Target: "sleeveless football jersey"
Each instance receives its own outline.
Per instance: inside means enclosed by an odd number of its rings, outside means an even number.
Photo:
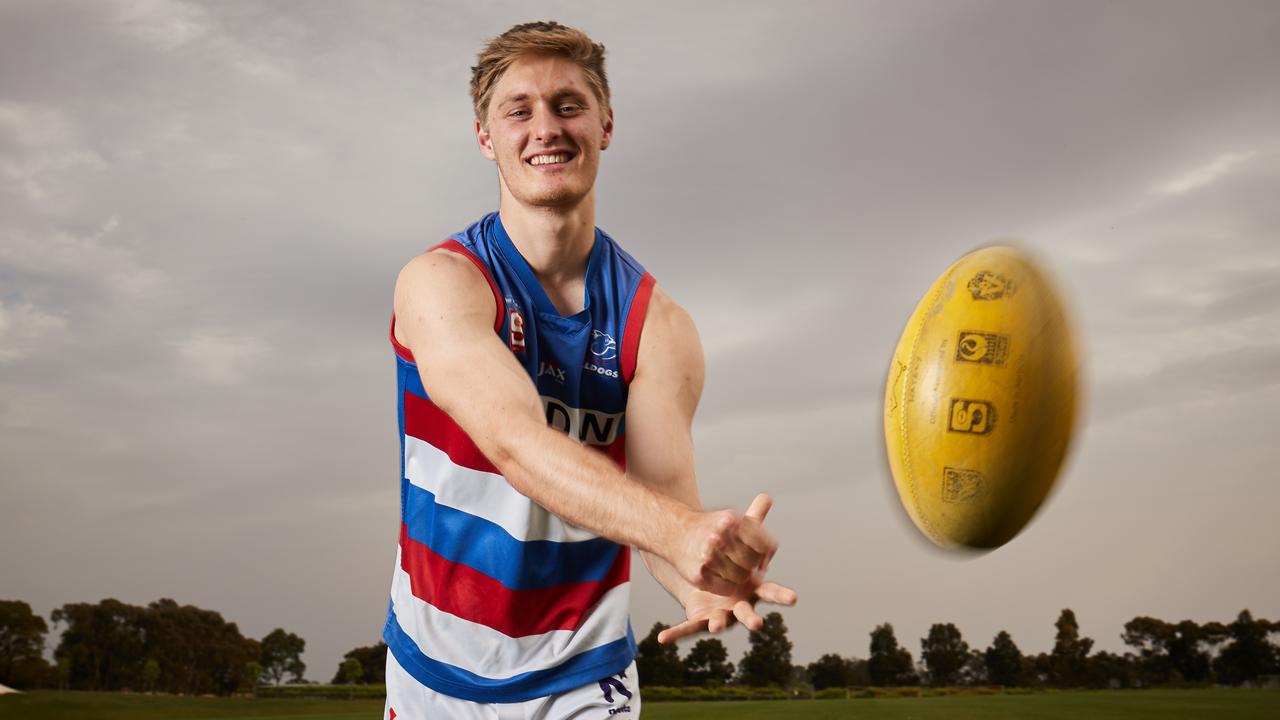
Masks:
[[[637,651],[629,622],[630,549],[569,524],[514,490],[461,428],[426,395],[412,353],[395,340],[393,316],[391,338],[397,354],[397,390],[402,451],[400,541],[383,638],[399,664],[420,683],[438,692],[477,702],[519,702],[565,691],[624,670]],[[542,400],[548,424],[611,457],[625,469],[625,406],[653,278],[606,234],[597,228],[585,276],[586,308],[571,317],[561,316],[502,226],[495,212],[438,246],[468,258],[487,277],[496,301],[495,331],[525,369]]]

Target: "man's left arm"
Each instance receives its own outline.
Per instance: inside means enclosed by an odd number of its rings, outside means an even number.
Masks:
[[[700,511],[702,507],[697,487],[692,436],[692,420],[702,393],[705,365],[697,330],[690,316],[658,287],[654,289],[641,335],[635,374],[628,389],[626,416],[627,473],[651,488]],[[759,582],[736,596],[718,596],[693,587],[663,558],[641,550],[641,556],[652,575],[686,610],[687,620],[663,632],[658,640],[667,642],[704,630],[720,632],[736,619],[753,630],[764,623],[753,607],[757,600],[786,604],[795,603],[794,591],[763,579],[768,560],[776,550],[777,543],[762,525],[771,501],[766,494],[757,496],[743,517],[744,533],[766,557]]]

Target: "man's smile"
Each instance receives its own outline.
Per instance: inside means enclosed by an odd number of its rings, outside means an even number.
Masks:
[[[536,154],[525,161],[532,166],[558,166],[566,164],[576,155],[567,151],[559,151],[557,152]]]

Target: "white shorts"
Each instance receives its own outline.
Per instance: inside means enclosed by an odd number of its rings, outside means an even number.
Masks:
[[[382,720],[611,720],[633,720],[640,717],[641,703],[638,678],[634,660],[624,672],[559,694],[516,703],[485,704],[468,701],[439,693],[423,685],[400,666],[392,653],[388,651],[386,669],[387,700]]]

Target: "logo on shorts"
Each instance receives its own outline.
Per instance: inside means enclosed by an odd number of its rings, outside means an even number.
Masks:
[[[1003,365],[1007,359],[1009,340],[1007,336],[997,334],[966,330],[961,330],[958,335],[957,344],[956,360],[980,364],[986,364]]]
[[[592,335],[591,354],[603,361],[613,360],[617,354],[617,348],[615,339],[611,335],[599,330],[593,330]]]
[[[628,690],[619,678],[626,678],[625,672],[619,673],[617,677],[611,676],[598,681],[605,701],[610,704],[614,703],[613,692],[615,690],[622,696],[629,700],[633,697],[632,692]],[[609,714],[614,715],[621,713],[631,713],[630,705],[625,703],[622,707],[610,709]]]

